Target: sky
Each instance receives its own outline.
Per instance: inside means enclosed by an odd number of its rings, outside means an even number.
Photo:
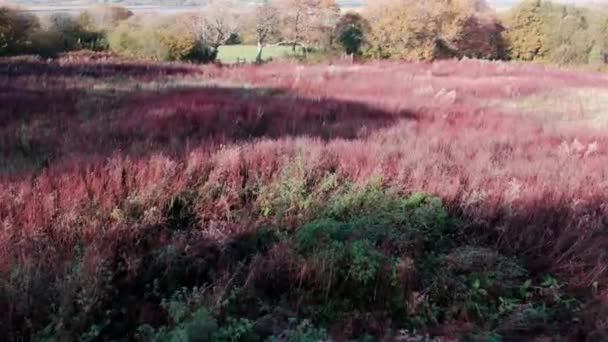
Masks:
[[[507,8],[512,6],[517,3],[521,0],[488,0],[488,2],[497,8]],[[604,4],[608,4],[608,0],[554,0],[554,1],[563,3],[572,4],[586,4],[593,3]]]

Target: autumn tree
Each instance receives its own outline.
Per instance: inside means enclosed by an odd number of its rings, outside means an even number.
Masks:
[[[116,27],[121,22],[133,16],[132,12],[126,8],[118,6],[99,5],[92,7],[85,10],[81,13],[79,19],[82,26],[91,31],[108,31]]]
[[[189,24],[182,17],[176,16],[163,17],[159,16],[135,16],[120,23],[117,28],[110,33],[109,38],[110,49],[115,52],[126,55],[131,56],[164,61],[188,61],[204,63],[214,61],[216,54],[215,50],[204,44],[195,33],[191,31]]]
[[[464,57],[486,59],[508,59],[507,43],[504,38],[504,26],[492,16],[484,16],[478,15],[467,17],[460,25],[457,32],[451,42],[452,55],[458,57]]]
[[[589,31],[589,36],[591,40],[591,48],[589,52],[588,61],[591,64],[603,64],[608,63],[608,10],[604,9],[596,12],[591,21]]]
[[[589,59],[589,54],[593,46],[592,38],[590,36],[590,24],[587,10],[582,8],[577,8],[573,6],[558,6],[559,9],[553,12],[548,27],[553,27],[546,32],[547,48],[549,52],[548,57],[549,60],[558,64],[587,63]]]
[[[340,17],[340,8],[335,0],[320,0],[318,7],[318,11],[315,17],[313,17],[313,28],[309,37],[307,43],[322,47],[325,46],[332,46],[335,38],[335,32],[334,30]]]
[[[500,26],[485,24],[485,16],[489,16],[488,8],[484,1],[474,0],[431,0],[422,2],[415,0],[380,0],[369,6],[365,13],[371,25],[370,41],[377,56],[384,57],[403,58],[413,60],[428,60],[444,57],[453,57],[463,55],[470,55],[475,57],[496,58],[496,49],[487,47],[493,45]],[[492,32],[483,32],[483,30],[492,30]],[[459,49],[465,49],[464,53]]]
[[[550,20],[550,14],[553,10],[553,6],[551,2],[540,0],[525,0],[512,10],[507,21],[508,29],[508,40],[510,48],[511,58],[519,60],[529,61],[547,58],[549,52],[548,41],[546,33],[551,29]]]
[[[339,16],[340,9],[335,0],[277,0],[276,4],[279,9],[281,16],[281,33],[285,41],[292,45],[294,52],[297,46],[302,46],[305,51],[312,46],[318,47],[331,44],[333,37],[333,30]]]
[[[263,50],[269,40],[274,38],[278,35],[280,23],[279,16],[279,11],[273,3],[267,2],[255,8],[250,25],[253,29],[257,46],[256,63],[261,63]]]
[[[605,63],[607,50],[608,22],[606,11],[600,8],[587,8],[558,4],[540,0],[527,0],[512,10],[507,21],[508,29],[508,39],[512,58],[525,61],[539,60],[559,64]]]
[[[220,46],[227,44],[238,32],[239,22],[239,16],[235,4],[230,1],[215,0],[208,3],[202,8],[200,12],[190,16],[187,21],[191,31],[198,36],[199,40],[213,49],[216,54]]]
[[[305,32],[309,27],[308,13],[310,13],[311,5],[316,1],[312,0],[306,0],[302,1],[298,0],[278,0],[277,4],[279,7],[281,15],[281,24],[282,28],[281,33],[286,43],[290,43],[294,51],[299,44],[301,44],[304,39]]]

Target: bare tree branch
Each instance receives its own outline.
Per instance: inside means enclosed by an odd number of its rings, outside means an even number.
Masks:
[[[210,2],[201,8],[200,12],[194,15],[191,25],[193,30],[200,40],[209,46],[216,50],[221,46],[226,44],[230,39],[238,30],[239,15],[233,2],[228,0],[216,0]]]

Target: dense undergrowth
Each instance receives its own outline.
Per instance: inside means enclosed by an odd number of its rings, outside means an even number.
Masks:
[[[116,233],[111,250],[101,242],[85,245],[77,244],[68,262],[56,273],[31,272],[30,265],[16,265],[2,285],[6,300],[18,304],[8,324],[14,334],[50,341],[79,340],[202,341],[318,341],[333,338],[385,339],[404,338],[419,331],[483,341],[539,336],[574,336],[581,328],[580,312],[581,302],[564,291],[564,284],[549,274],[531,274],[516,258],[504,255],[467,234],[462,222],[448,214],[439,198],[420,193],[405,195],[384,187],[380,179],[359,187],[328,172],[319,183],[306,184],[306,179],[289,170],[266,188],[247,194],[240,224],[259,222],[250,230],[219,241],[196,229],[196,208],[210,201],[203,191],[181,191],[159,210],[156,223],[151,223],[144,204],[127,203],[109,213],[111,219],[125,221],[131,231]],[[88,253],[105,253],[94,269],[87,269]],[[287,211],[298,220],[287,222],[284,217]]]
[[[0,331],[8,340],[89,341],[306,341],[358,339],[505,341],[539,339],[596,341],[605,338],[606,241],[605,237],[606,137],[602,132],[575,122],[567,129],[539,119],[504,114],[486,103],[512,102],[530,95],[577,88],[605,89],[608,83],[602,75],[470,61],[429,64],[375,64],[360,66],[319,66],[275,65],[234,68],[134,64],[124,61],[74,59],[48,63],[22,60],[2,61],[0,77]]]

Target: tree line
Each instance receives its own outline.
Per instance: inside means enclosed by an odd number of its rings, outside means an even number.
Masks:
[[[178,61],[211,62],[216,59],[219,47],[229,44],[254,44],[258,46],[257,62],[262,62],[265,45],[273,44],[286,45],[304,57],[313,52],[326,55],[347,54],[360,58],[399,59],[418,61],[465,57],[498,60],[538,61],[563,64],[608,63],[608,10],[600,7],[586,8],[554,3],[544,0],[525,0],[507,13],[498,16],[484,0],[374,0],[360,12],[342,13],[335,0],[270,0],[255,6],[246,7],[225,1],[212,1],[196,12],[168,16],[136,15],[124,8],[115,6],[97,6],[84,11],[78,15],[58,14],[40,18],[9,7],[0,8],[0,55],[33,54],[52,56],[65,51],[84,49],[97,50],[110,50],[121,54],[157,60]]]

